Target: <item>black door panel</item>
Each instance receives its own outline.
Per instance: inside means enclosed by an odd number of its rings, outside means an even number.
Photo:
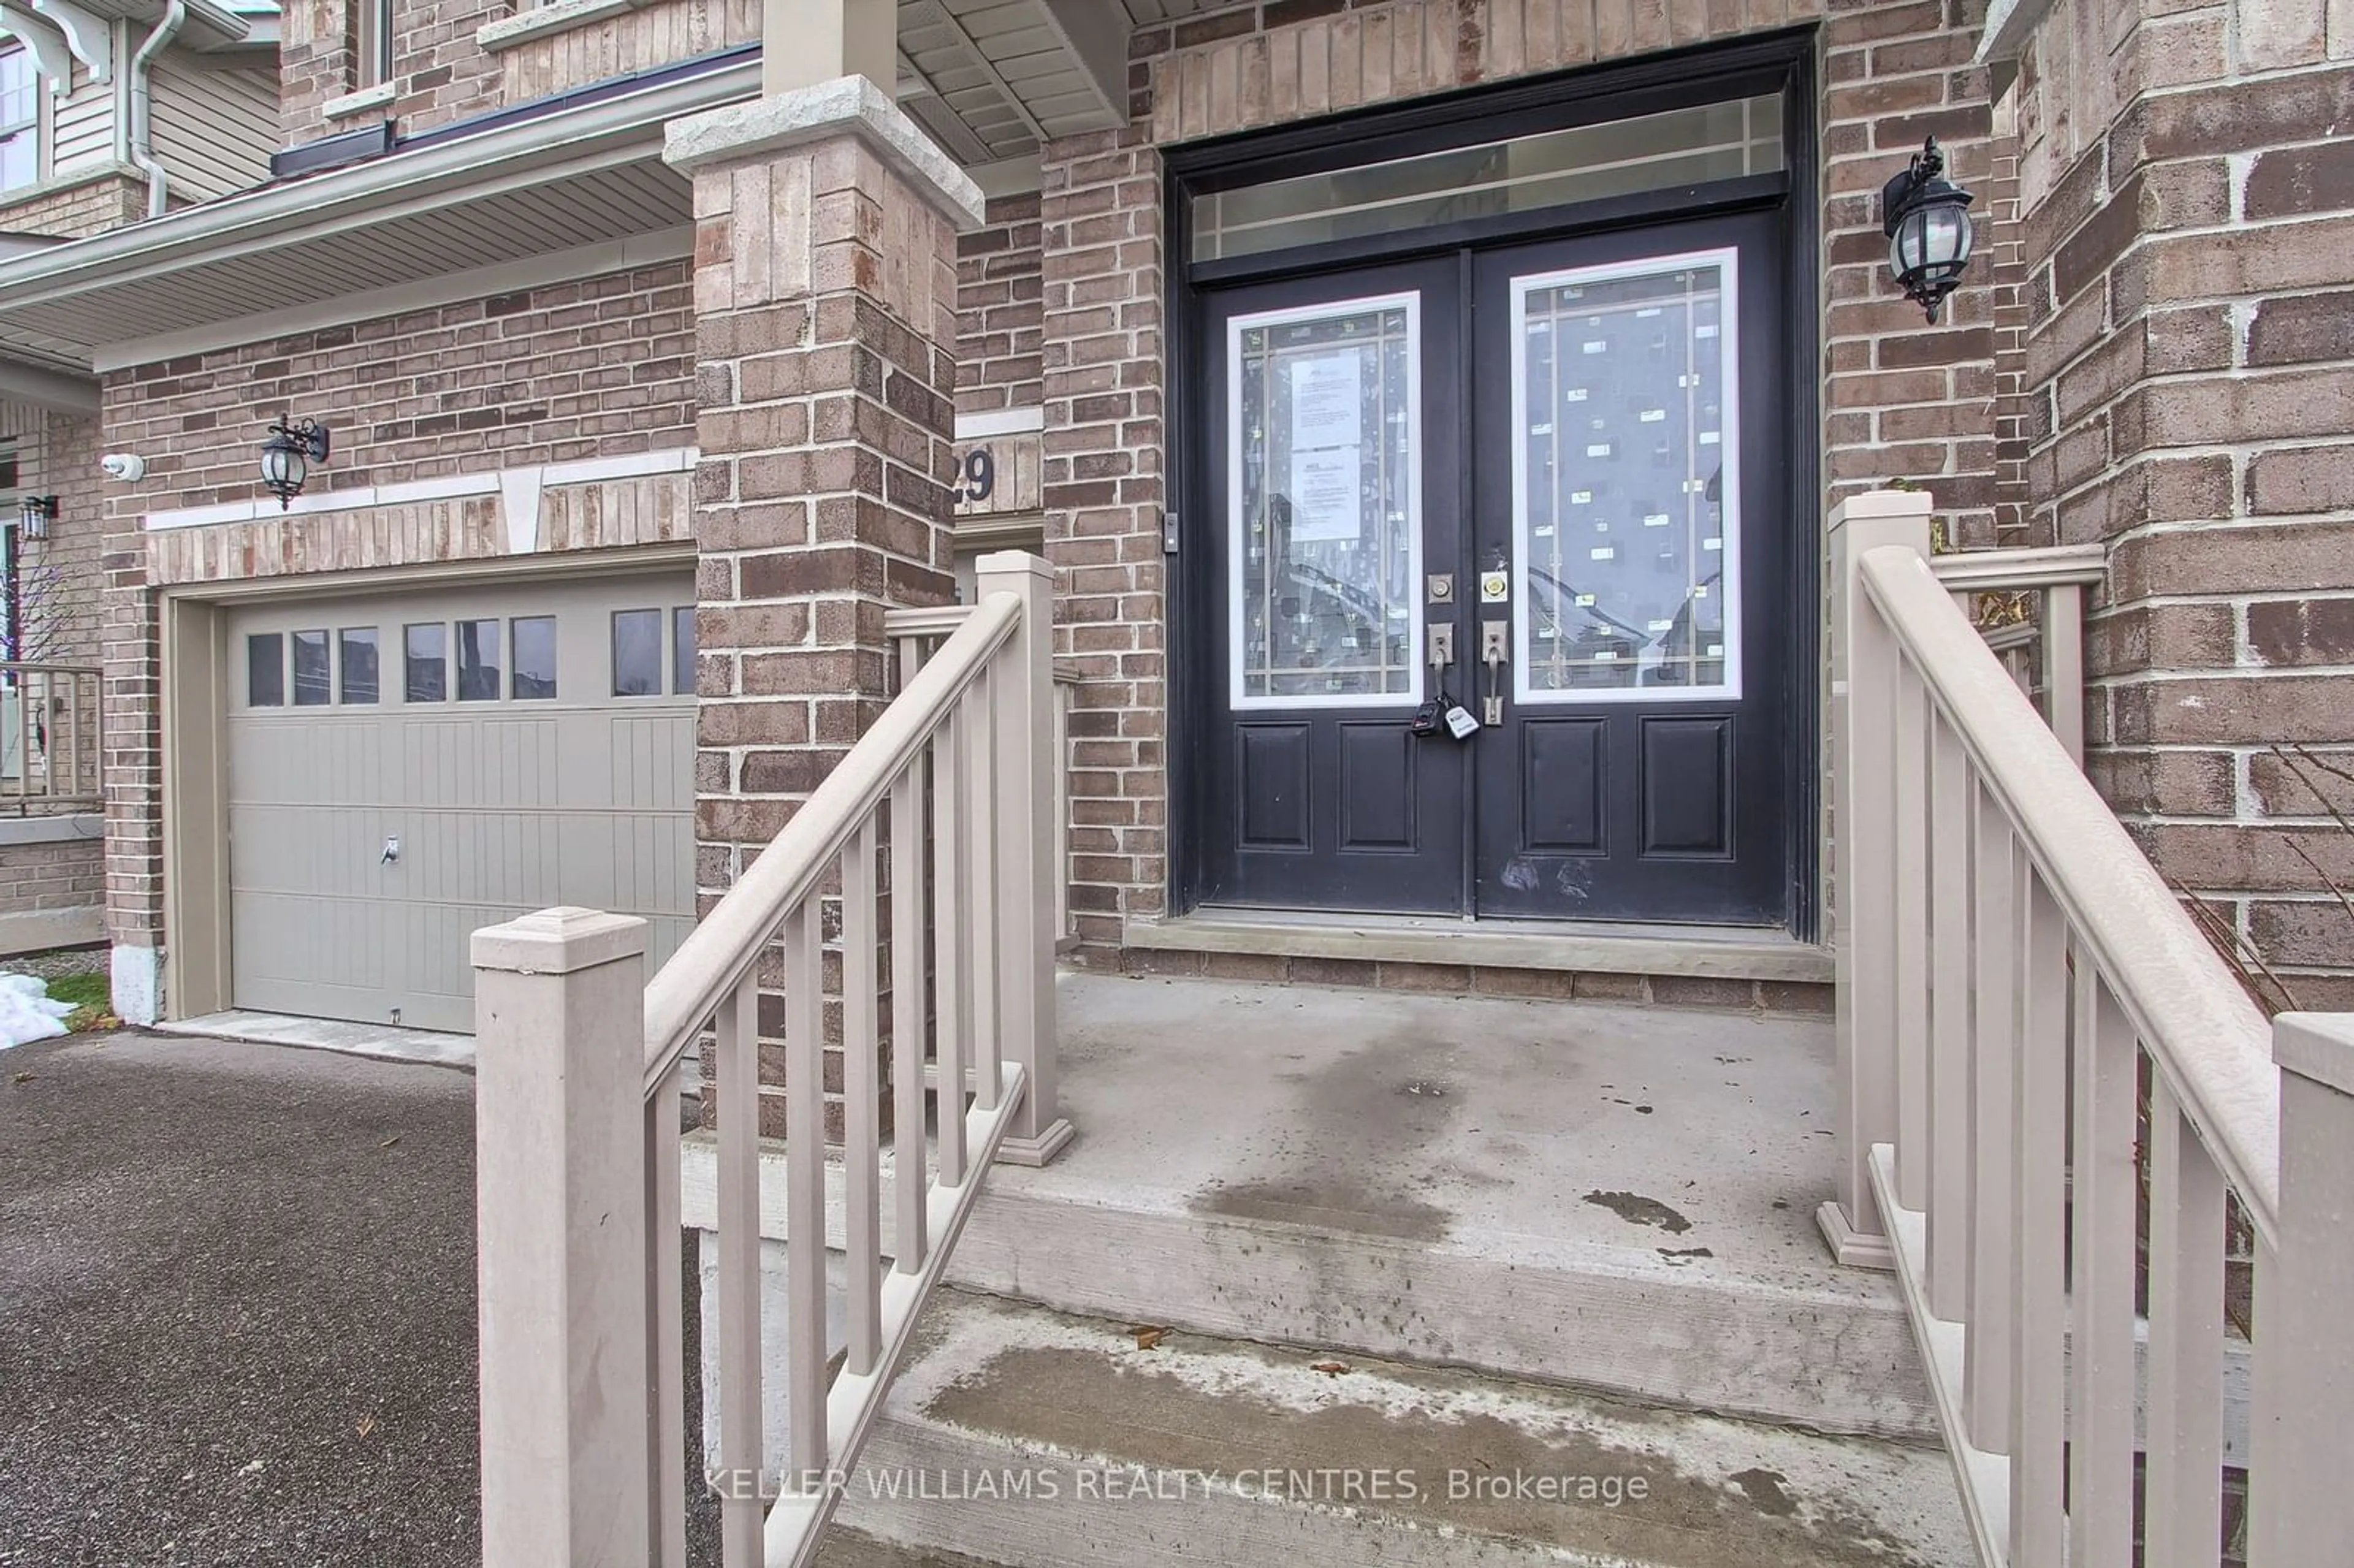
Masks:
[[[1428,608],[1427,575],[1455,572],[1461,550],[1460,262],[1451,259],[1225,291],[1204,300],[1204,370],[1196,393],[1210,516],[1192,536],[1212,557],[1196,577],[1215,667],[1201,683],[1201,887],[1205,901],[1233,905],[1426,913],[1462,909],[1468,836],[1465,748],[1453,739],[1416,737],[1409,726],[1431,683],[1423,657]]]

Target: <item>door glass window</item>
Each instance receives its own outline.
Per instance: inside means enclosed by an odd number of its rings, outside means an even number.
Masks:
[[[1404,294],[1233,318],[1228,323],[1230,597],[1235,707],[1391,705],[1419,698],[1420,475],[1418,295]]]
[[[1724,249],[1516,278],[1512,287],[1515,686],[1519,701],[1546,703],[1735,697],[1739,694],[1735,254]]]
[[[285,698],[284,640],[280,632],[248,635],[248,704],[255,707],[283,705]]]
[[[557,695],[557,623],[554,617],[517,618],[512,621],[514,695],[517,700],[553,699]]]
[[[440,702],[447,699],[447,628],[440,623],[411,624],[405,628],[405,695],[408,702]]]
[[[372,628],[345,628],[339,631],[340,683],[341,702],[347,704],[374,704],[379,701],[378,631]]]
[[[614,611],[611,618],[612,694],[618,696],[658,695],[663,690],[662,671],[663,611],[656,609]]]
[[[457,695],[459,701],[496,701],[501,694],[500,644],[501,623],[495,620],[473,620],[456,622]]]
[[[293,701],[296,705],[325,705],[332,701],[331,658],[327,630],[323,630],[294,631],[292,635],[293,682]]]

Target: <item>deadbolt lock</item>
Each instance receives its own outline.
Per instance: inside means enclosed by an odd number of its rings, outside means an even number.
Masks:
[[[1436,604],[1454,602],[1454,577],[1450,574],[1430,574],[1427,577],[1427,599]]]

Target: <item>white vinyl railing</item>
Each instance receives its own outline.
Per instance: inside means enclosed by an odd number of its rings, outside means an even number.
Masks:
[[[2084,609],[2085,591],[2102,582],[2106,569],[2104,546],[2084,545],[1955,552],[1930,556],[1931,569],[1967,614],[1990,604],[2027,609],[2028,615],[1978,621],[1981,635],[2022,690],[2031,696],[2064,750],[2081,765],[2084,756]]]
[[[101,784],[103,673],[100,668],[40,662],[0,661],[0,812],[23,815],[97,809],[103,803]]]
[[[2222,1558],[2225,1467],[2246,1472],[2252,1568],[2308,1568],[2346,1560],[2354,1534],[2354,1338],[2342,1331],[2354,1269],[2354,1016],[2288,1015],[2269,1025],[1953,599],[1927,557],[1927,496],[1876,493],[1850,499],[1834,513],[1833,778],[1839,981],[1840,1188],[1823,1222],[1845,1261],[1893,1266],[1901,1278],[1983,1563],[2041,1568],[2130,1568],[2141,1541],[2147,1568],[2212,1568]],[[2226,1326],[2226,1192],[2234,1194],[2255,1234],[2253,1394],[2228,1410],[2225,1371],[2251,1351]]]
[[[1075,667],[1059,660],[1055,666],[1054,744],[1057,763],[1054,783],[1053,839],[1059,861],[1055,891],[1055,919],[1060,949],[1076,947],[1077,938],[1070,901],[1072,842],[1070,770],[1073,766],[1071,713],[1079,678]],[[938,607],[894,609],[885,613],[885,633],[896,645],[898,678],[903,691],[970,612],[971,606],[959,604]]]
[[[586,910],[551,910],[476,933],[483,1561],[496,1568],[572,1568],[606,1563],[684,1568],[686,1500],[678,1106],[691,1047],[710,1054],[716,1101],[716,1308],[705,1345],[717,1405],[717,1451],[704,1480],[719,1497],[724,1568],[809,1563],[928,1297],[939,1278],[992,1159],[1046,1160],[1071,1134],[1055,1112],[1054,922],[1052,577],[1044,560],[1008,553],[981,559],[976,606],[648,985],[642,985],[643,922]],[[764,1042],[782,1038],[785,1337],[782,1452],[765,1441],[760,1180]],[[831,1163],[846,1197],[844,1340],[829,1381],[826,1183]],[[825,1058],[840,1050],[839,1146],[830,1160]],[[883,1211],[886,1171],[894,1212],[886,1239]]]

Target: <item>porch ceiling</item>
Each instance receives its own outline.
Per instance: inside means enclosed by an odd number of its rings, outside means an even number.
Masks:
[[[1132,16],[1118,0],[901,0],[898,13],[900,79],[896,92],[905,109],[960,163],[970,166],[1035,155],[1044,140],[1124,124],[1127,101],[1127,45]]]

